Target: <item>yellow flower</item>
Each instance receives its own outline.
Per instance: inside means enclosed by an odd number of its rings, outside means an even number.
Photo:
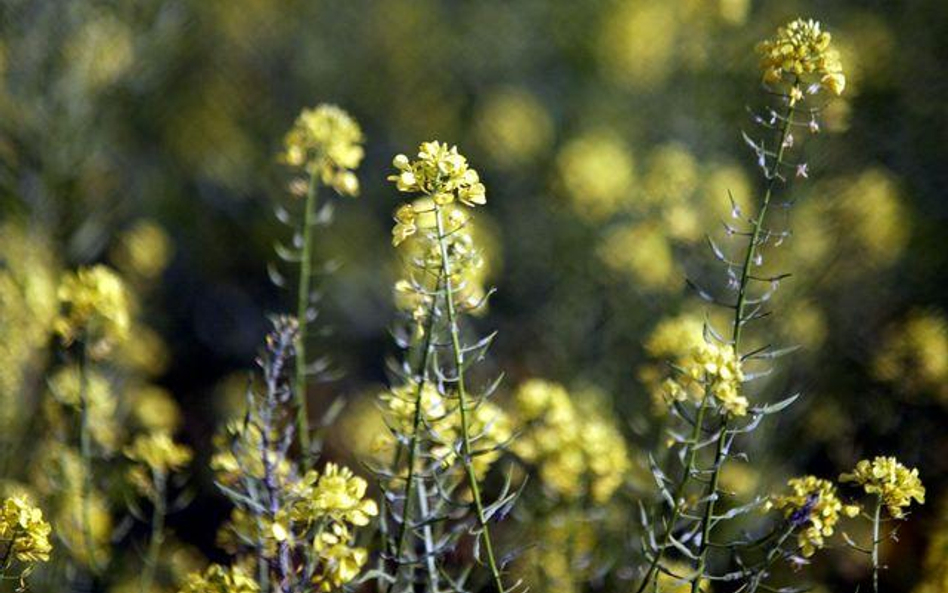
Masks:
[[[466,158],[458,152],[458,147],[435,141],[421,143],[416,160],[412,161],[402,154],[397,155],[393,160],[393,166],[398,170],[397,174],[389,176],[388,180],[393,181],[399,191],[409,193],[422,193],[433,198],[438,205],[447,205],[456,199],[466,206],[472,207],[486,203],[486,190],[479,177],[478,172],[469,166]]]
[[[689,398],[697,402],[701,401],[707,389],[726,413],[735,416],[746,416],[749,404],[748,400],[740,394],[744,376],[739,359],[731,346],[703,341],[692,349],[688,356],[676,362],[680,372],[664,384],[667,396],[672,399],[682,401]]]
[[[867,460],[862,460],[858,462],[853,472],[841,474],[839,478],[841,482],[853,482],[863,486],[866,493],[879,496],[892,518],[902,518],[904,514],[904,508],[909,506],[913,499],[920,504],[924,504],[925,498],[925,489],[919,477],[917,468],[910,469],[904,466],[893,457],[878,456],[871,461]]]
[[[49,539],[51,527],[43,518],[43,514],[41,510],[31,505],[25,497],[19,496],[14,496],[4,500],[0,514],[0,540],[5,550],[4,554],[12,554],[18,561],[26,563],[45,562],[49,560],[49,556],[52,548]]]
[[[822,30],[819,22],[812,20],[797,19],[779,28],[775,37],[761,42],[756,48],[761,57],[760,64],[765,82],[772,84],[779,83],[789,76],[793,81],[794,87],[799,87],[798,83],[817,83],[833,94],[838,96],[844,91],[846,80],[843,73],[838,51],[831,47],[831,34]]]
[[[368,557],[367,549],[349,546],[350,536],[345,529],[338,527],[323,532],[314,539],[314,548],[321,560],[320,567],[312,577],[312,581],[320,591],[327,592],[340,589],[355,578],[360,572]]]
[[[256,581],[240,567],[236,565],[230,568],[226,568],[214,563],[202,573],[191,573],[186,579],[178,593],[256,593],[260,590]]]
[[[788,481],[790,494],[770,496],[765,508],[782,510],[785,517],[796,527],[801,529],[798,535],[798,544],[804,556],[809,557],[825,545],[825,538],[833,535],[837,524],[841,516],[853,517],[857,515],[860,509],[857,505],[844,505],[838,497],[835,486],[832,482],[811,475],[799,478],[793,478]]]
[[[175,443],[168,433],[162,432],[154,432],[149,434],[137,436],[131,445],[125,448],[124,453],[130,460],[138,462],[157,472],[165,473],[179,471],[190,462],[193,456],[191,449],[186,446]]]
[[[308,173],[334,189],[341,195],[354,196],[359,193],[359,182],[353,171],[358,167],[364,156],[363,146],[364,136],[357,122],[348,113],[333,105],[323,104],[314,108],[303,110],[284,139],[283,161],[291,166],[304,168]]]
[[[90,352],[94,357],[106,354],[114,343],[125,341],[128,336],[130,321],[128,296],[124,283],[114,271],[102,265],[97,265],[80,269],[65,276],[58,289],[58,297],[63,311],[55,323],[55,329],[67,345],[76,339],[83,339],[91,348]]]
[[[304,522],[313,522],[326,518],[338,523],[349,523],[355,526],[366,526],[370,519],[378,514],[376,501],[366,497],[367,482],[360,477],[354,475],[350,469],[329,462],[321,474],[311,470],[306,473],[297,487],[300,500],[294,506],[292,514],[294,519]]]
[[[590,410],[579,409],[563,386],[538,379],[533,379],[521,384],[515,395],[515,414],[517,425],[522,427],[522,432],[512,443],[513,451],[523,460],[537,466],[543,485],[558,495],[568,499],[577,499],[588,492],[594,502],[605,503],[623,483],[631,466],[622,435],[610,420]]]
[[[123,233],[118,244],[111,253],[117,267],[125,273],[134,274],[146,279],[153,279],[159,276],[165,269],[172,255],[172,242],[162,227],[152,220],[142,220]]]
[[[634,159],[623,139],[611,131],[595,131],[586,133],[569,141],[559,152],[556,159],[556,165],[559,183],[577,215],[590,222],[599,222],[620,211],[629,200],[635,180]]]

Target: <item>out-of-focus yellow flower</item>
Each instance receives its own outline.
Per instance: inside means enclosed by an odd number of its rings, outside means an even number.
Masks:
[[[553,124],[549,115],[542,104],[532,93],[520,88],[505,88],[489,94],[480,109],[475,130],[480,143],[495,163],[500,167],[511,169],[529,163],[550,146],[553,135]]]
[[[863,486],[866,493],[879,496],[891,516],[898,519],[904,516],[904,508],[909,506],[913,500],[923,505],[925,500],[925,489],[919,477],[917,468],[910,469],[898,462],[896,458],[879,456],[870,461],[862,460],[858,462],[853,472],[840,474],[840,482],[852,482]]]
[[[88,344],[92,356],[104,356],[115,343],[124,341],[128,336],[130,323],[129,300],[124,283],[115,272],[100,264],[78,270],[65,276],[58,289],[58,297],[63,311],[55,323],[55,329],[67,345],[76,339],[82,339]]]
[[[625,144],[619,136],[607,131],[597,131],[584,134],[569,141],[558,153],[556,160],[558,179],[574,211],[583,219],[594,222],[603,220],[621,210],[629,201],[635,178],[633,157]]]
[[[669,242],[658,225],[644,224],[624,224],[613,228],[608,231],[597,248],[597,254],[606,266],[616,273],[630,276],[629,280],[637,287],[655,291],[667,291],[679,285],[680,277]]]
[[[902,254],[908,242],[910,217],[904,204],[906,200],[899,189],[898,183],[891,173],[881,169],[867,169],[854,178],[847,178],[839,181],[839,199],[833,203],[833,214],[839,226],[847,229],[847,240],[854,242],[852,250],[860,252],[860,258],[877,265],[887,265],[898,259]]]
[[[44,238],[28,233],[16,223],[8,221],[0,225],[0,290],[0,334],[17,338],[0,340],[0,430],[9,436],[25,424],[18,421],[30,408],[27,404],[31,396],[30,390],[24,388],[27,380],[37,371],[48,341],[57,312],[57,275],[53,253]]]
[[[606,15],[602,31],[598,38],[600,42],[599,53],[601,62],[607,75],[613,80],[630,87],[654,90],[666,80],[672,70],[680,21],[676,12],[676,3],[671,1],[645,2],[638,0],[627,0],[618,4],[615,13]]]
[[[615,426],[605,415],[586,410],[577,409],[566,390],[560,385],[532,378],[517,389],[514,400],[514,416],[522,431],[512,445],[513,451],[524,460],[537,466],[543,485],[557,495],[569,499],[576,499],[588,493],[593,501],[599,503],[607,502],[622,484],[631,468],[624,439]]]
[[[74,560],[87,567],[96,567],[103,566],[111,556],[112,550],[113,520],[107,503],[101,492],[94,490],[87,493],[87,498],[83,499],[80,489],[76,489],[61,496],[53,513],[51,523],[56,526],[57,535],[64,543],[64,548],[68,550]]]
[[[127,25],[108,12],[100,11],[99,16],[82,24],[66,41],[64,53],[71,72],[80,84],[94,90],[108,85],[119,79],[128,69],[134,61],[134,34]]]
[[[110,361],[130,371],[153,377],[163,374],[170,364],[171,356],[167,345],[159,334],[152,329],[140,323],[133,323],[129,332],[134,338],[117,344],[111,356]]]
[[[835,486],[832,482],[810,475],[799,478],[792,478],[787,482],[791,493],[771,496],[766,504],[766,508],[781,510],[786,518],[796,527],[800,528],[798,535],[798,544],[804,556],[809,557],[825,545],[825,538],[833,535],[841,516],[854,517],[860,512],[859,505],[846,505],[840,501]]]
[[[915,311],[910,313],[905,322],[892,328],[886,332],[882,345],[873,362],[873,371],[876,378],[904,389],[910,393],[928,392],[944,398],[948,395],[948,321],[942,313],[935,311]]]
[[[191,573],[178,593],[255,593],[259,592],[259,586],[253,578],[238,565],[228,568],[213,564],[202,573]]]
[[[49,384],[52,400],[48,400],[44,407],[49,421],[56,429],[67,430],[70,426],[62,415],[62,410],[56,403],[79,412],[83,397],[88,416],[87,421],[89,432],[94,442],[107,451],[113,451],[118,447],[123,431],[117,417],[118,403],[109,380],[101,374],[93,370],[86,370],[84,377],[77,366],[70,366],[59,369],[50,379]]]
[[[128,396],[132,418],[139,427],[147,432],[167,432],[172,433],[180,427],[182,420],[181,411],[170,392],[160,387],[153,385],[142,385],[129,389]]]
[[[812,20],[797,19],[779,28],[774,38],[763,41],[757,47],[757,51],[760,55],[764,81],[771,84],[779,83],[789,77],[805,85],[816,82],[833,94],[840,95],[844,90],[846,82],[837,50],[831,47],[831,35],[827,32],[823,31],[819,22]],[[796,81],[793,85],[798,88]]]
[[[154,432],[146,435],[138,435],[131,444],[124,449],[124,453],[128,459],[142,464],[149,469],[156,472],[167,473],[179,471],[192,461],[193,453],[189,447],[175,443],[169,434],[164,432]]]
[[[366,526],[370,519],[378,514],[378,508],[375,501],[365,496],[367,483],[363,478],[354,475],[350,469],[329,462],[321,473],[311,470],[303,476],[297,488],[297,496],[300,500],[295,504],[291,514],[295,520],[307,523],[325,519],[340,523],[346,523],[356,526]]]
[[[820,307],[811,301],[804,300],[794,302],[788,313],[780,318],[780,322],[783,331],[788,337],[792,343],[804,345],[809,349],[818,348],[825,340],[827,333],[827,326],[825,316]]]
[[[651,153],[643,182],[643,186],[645,200],[650,203],[657,203],[680,202],[688,199],[698,186],[699,175],[697,162],[688,150],[682,145],[675,143],[671,143],[658,148]]]
[[[359,182],[353,171],[358,167],[364,157],[364,136],[357,122],[346,112],[334,105],[322,104],[314,108],[303,110],[284,139],[283,161],[291,166],[304,168],[310,174],[342,195],[355,196],[359,190]]]
[[[29,564],[48,561],[52,547],[49,541],[51,530],[49,523],[44,520],[42,511],[33,505],[25,498],[21,496],[14,496],[4,500],[0,509],[0,541],[4,548],[4,558],[11,557],[21,562]]]
[[[486,204],[486,190],[476,170],[469,166],[466,158],[458,152],[458,147],[435,141],[421,143],[416,160],[411,160],[401,153],[393,159],[393,165],[399,173],[388,177],[401,192],[423,194],[432,198],[436,204],[444,206],[457,200],[466,206],[473,207]]]
[[[172,255],[173,247],[170,239],[162,227],[153,220],[141,220],[135,224],[121,235],[117,244],[112,251],[112,258],[118,268],[124,273],[137,276],[146,279],[155,279],[165,270]]]

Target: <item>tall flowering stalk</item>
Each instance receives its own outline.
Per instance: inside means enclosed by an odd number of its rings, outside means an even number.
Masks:
[[[918,469],[909,469],[893,457],[880,456],[871,460],[860,460],[852,472],[840,474],[840,482],[849,482],[862,487],[865,494],[873,498],[873,514],[867,517],[872,523],[872,540],[869,547],[861,546],[847,536],[847,542],[852,548],[869,556],[872,568],[872,583],[874,593],[879,593],[880,549],[883,522],[887,520],[894,521],[906,519],[906,509],[914,501],[920,504],[925,503],[925,489],[919,477]]]
[[[359,182],[354,172],[364,156],[362,132],[357,122],[343,110],[333,105],[322,104],[312,109],[304,109],[285,138],[282,159],[287,165],[301,170],[305,178],[294,181],[291,187],[296,193],[305,195],[301,228],[296,231],[293,249],[279,248],[277,253],[285,259],[298,265],[296,316],[299,322],[296,349],[294,389],[297,412],[296,431],[304,458],[309,459],[312,453],[312,444],[308,413],[307,393],[308,377],[320,370],[323,364],[310,362],[307,355],[307,341],[310,335],[310,324],[316,316],[313,306],[316,299],[313,286],[315,226],[331,221],[332,211],[328,202],[322,208],[318,208],[318,194],[320,186],[332,189],[341,196],[357,196],[359,191]],[[279,286],[285,281],[272,269],[271,275]],[[290,216],[281,210],[278,217],[289,223]]]
[[[219,441],[220,449],[212,461],[220,488],[236,507],[220,538],[229,551],[237,555],[238,562],[253,567],[241,580],[254,573],[256,588],[264,593],[298,593],[313,591],[337,591],[357,577],[367,559],[367,551],[354,545],[359,528],[366,526],[377,513],[376,502],[365,497],[367,482],[347,469],[328,462],[320,473],[288,455],[294,439],[295,416],[292,411],[292,364],[298,329],[295,319],[281,316],[273,321],[273,330],[267,337],[265,350],[258,361],[262,382],[260,389],[248,388],[247,411],[243,420],[229,425],[227,438]]]
[[[116,344],[128,339],[130,325],[129,298],[125,285],[117,274],[105,266],[98,265],[80,269],[64,277],[58,290],[61,312],[54,324],[54,328],[66,347],[76,350],[78,381],[75,397],[67,395],[67,399],[79,412],[79,445],[83,465],[80,489],[80,527],[82,544],[89,568],[94,574],[100,570],[99,555],[92,531],[92,499],[94,483],[93,450],[93,438],[90,417],[92,410],[89,389],[89,365],[105,358]]]
[[[728,236],[746,239],[742,254],[734,260],[709,237],[713,254],[726,268],[727,286],[733,297],[718,298],[696,284],[690,283],[705,301],[732,310],[732,325],[724,335],[706,322],[702,340],[673,365],[674,373],[663,386],[672,414],[691,428],[687,437],[671,432],[683,470],[675,481],[654,463],[652,468],[665,504],[656,525],[646,524],[649,535],[644,545],[649,562],[637,591],[656,590],[660,572],[671,573],[663,560],[673,551],[691,561],[691,572],[671,575],[690,584],[693,593],[700,590],[705,579],[720,580],[750,579],[751,588],[756,589],[769,566],[784,553],[781,547],[795,530],[810,524],[814,504],[827,503],[828,491],[817,495],[812,504],[795,509],[801,513],[780,532],[767,537],[769,542],[777,541],[759,564],[742,562],[742,570],[718,576],[709,569],[712,549],[738,550],[759,545],[749,541],[714,542],[715,528],[761,504],[759,499],[719,514],[718,506],[725,493],[720,488],[721,470],[734,454],[732,449],[736,436],[754,431],[764,416],[781,411],[796,397],[771,405],[752,405],[745,385],[768,371],[751,372],[748,367],[760,366],[788,352],[767,346],[746,352],[743,346],[744,329],[752,322],[770,315],[764,308],[786,274],[762,274],[763,249],[769,242],[778,245],[789,232],[773,230],[767,222],[777,191],[790,177],[807,178],[807,163],[790,161],[791,151],[800,144],[798,134],[819,132],[819,108],[810,105],[820,97],[840,95],[846,84],[837,53],[831,46],[831,38],[817,22],[798,19],[779,29],[775,37],[758,45],[764,82],[779,104],[753,121],[774,136],[771,143],[744,135],[763,173],[765,189],[755,216],[746,218],[732,201],[736,225],[724,224]]]
[[[390,177],[399,191],[417,196],[396,210],[392,244],[401,246],[406,262],[406,276],[396,284],[396,294],[409,319],[408,329],[398,341],[406,350],[405,362],[395,370],[398,384],[383,396],[388,422],[394,438],[387,443],[392,450],[392,467],[380,473],[380,484],[386,494],[385,522],[389,552],[394,569],[388,578],[394,589],[412,588],[403,568],[423,570],[429,590],[440,591],[442,579],[449,590],[466,590],[466,573],[453,579],[444,568],[444,556],[459,532],[450,524],[474,523],[470,530],[475,539],[475,556],[487,566],[493,586],[500,592],[508,592],[489,523],[491,517],[509,506],[515,497],[506,487],[499,500],[487,505],[479,483],[510,435],[505,415],[487,399],[499,383],[494,381],[484,393],[473,393],[466,373],[473,363],[483,357],[494,336],[467,344],[462,334],[462,315],[481,309],[486,299],[477,271],[484,262],[475,242],[471,225],[473,209],[486,203],[485,189],[478,175],[456,148],[435,141],[422,144],[415,160],[398,154],[393,163],[398,172]],[[464,509],[469,508],[474,518],[466,519]]]

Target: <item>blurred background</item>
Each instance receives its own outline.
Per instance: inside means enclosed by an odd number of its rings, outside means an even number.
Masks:
[[[801,390],[805,397],[748,444],[750,459],[734,486],[767,491],[801,472],[833,477],[862,458],[888,452],[919,468],[930,495],[887,549],[886,591],[948,592],[948,306],[946,233],[948,168],[947,4],[943,0],[883,1],[621,0],[554,1],[173,0],[106,1],[2,0],[0,10],[0,252],[4,265],[0,286],[4,415],[11,418],[41,386],[48,342],[41,320],[51,307],[45,293],[61,269],[102,261],[119,268],[136,291],[135,389],[160,388],[180,405],[182,438],[199,452],[195,468],[205,467],[216,428],[233,411],[266,327],[266,313],[290,311],[293,296],[274,287],[267,273],[275,242],[288,240],[272,209],[287,200],[288,172],[276,160],[284,134],[302,107],[333,102],[352,113],[365,129],[367,157],[360,169],[361,197],[335,200],[335,222],[318,236],[319,259],[338,268],[324,280],[323,320],[334,332],[322,340],[343,377],[319,388],[325,404],[340,396],[348,405],[326,444],[328,456],[352,462],[370,436],[360,418],[385,380],[384,359],[395,352],[387,331],[395,314],[390,291],[398,270],[388,238],[395,191],[386,180],[392,156],[433,138],[458,144],[488,186],[488,206],[479,211],[495,295],[479,327],[500,332],[489,363],[507,373],[506,386],[539,376],[595,396],[624,434],[633,460],[654,431],[645,341],[662,318],[704,311],[685,287],[685,276],[709,278],[712,259],[703,238],[731,214],[728,190],[745,209],[755,201],[762,183],[739,132],[752,128],[747,108],[765,104],[753,47],[779,25],[800,15],[821,19],[833,34],[848,78],[846,93],[823,115],[823,133],[807,140],[810,181],[793,184],[792,235],[775,255],[774,266],[794,274],[777,293],[777,314],[758,328],[771,341],[803,345],[767,384],[772,397]],[[204,471],[194,470],[194,502],[170,519],[177,540],[216,559],[215,529],[229,511]],[[833,550],[818,560],[814,574],[829,590],[849,590],[864,577],[864,564]],[[575,590],[625,590],[620,582],[590,579]],[[7,476],[30,473],[20,460],[7,460]],[[646,488],[649,478],[631,475],[629,489]]]

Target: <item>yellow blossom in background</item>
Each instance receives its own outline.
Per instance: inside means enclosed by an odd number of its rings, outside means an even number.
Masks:
[[[94,490],[89,493],[87,499],[83,499],[82,493],[78,489],[61,496],[51,515],[51,523],[56,526],[57,537],[63,542],[64,547],[75,560],[86,567],[97,567],[105,565],[113,552],[112,540],[113,532],[113,521],[107,501],[100,491]]]
[[[169,472],[178,471],[188,464],[193,456],[192,451],[188,447],[175,443],[167,433],[156,432],[150,434],[137,436],[131,445],[125,448],[124,454],[131,460],[142,463],[150,469],[161,472]]]
[[[857,176],[844,178],[833,184],[833,193],[839,196],[833,204],[831,213],[839,227],[847,229],[846,240],[852,242],[852,250],[858,254],[861,265],[870,263],[876,266],[888,265],[895,261],[903,254],[910,236],[910,215],[905,206],[905,198],[894,175],[885,169],[873,168],[860,172]]]
[[[624,224],[608,230],[598,246],[596,252],[601,261],[615,274],[626,277],[633,286],[652,291],[667,291],[680,287],[682,283],[678,268],[675,262],[671,244],[658,225],[644,223],[639,225],[635,224]]]
[[[87,343],[93,356],[101,356],[108,352],[115,343],[122,342],[128,337],[130,322],[129,299],[124,283],[115,272],[103,265],[97,265],[80,269],[63,277],[57,293],[63,311],[55,323],[55,330],[67,344],[77,339],[82,339]]]
[[[255,580],[238,565],[228,568],[213,564],[202,573],[193,573],[188,576],[183,586],[179,589],[179,593],[257,593],[260,589]]]
[[[671,575],[663,571],[658,574],[656,593],[691,593],[691,583],[689,578],[693,573],[693,568],[683,562],[673,561],[667,563],[666,569]],[[710,591],[708,578],[700,580],[700,591]]]
[[[154,279],[160,276],[167,266],[172,255],[173,247],[171,240],[164,230],[157,222],[145,219],[139,221],[119,236],[118,242],[112,250],[112,258],[119,270],[127,274],[136,276],[146,279]]]
[[[756,48],[761,57],[760,65],[765,83],[776,84],[789,78],[795,84],[797,80],[805,85],[815,81],[834,95],[839,95],[843,92],[846,82],[837,50],[831,47],[831,35],[822,29],[819,22],[812,20],[797,19],[779,28],[774,38],[763,41]]]
[[[26,563],[45,562],[49,560],[52,547],[49,541],[51,530],[49,523],[44,520],[42,511],[31,504],[26,498],[19,496],[14,496],[4,500],[0,509],[0,543],[4,549],[4,558],[12,557],[21,562]]]
[[[88,20],[73,32],[66,41],[64,53],[72,75],[77,83],[94,91],[113,83],[126,73],[135,60],[135,38],[134,33],[125,22],[103,10],[98,17]]]
[[[670,76],[675,55],[678,28],[680,22],[676,13],[676,3],[672,0],[654,1],[626,0],[615,4],[614,13],[605,15],[601,32],[598,36],[600,61],[605,72],[611,79],[625,86],[638,89],[655,90]]]
[[[895,325],[886,332],[873,362],[873,373],[875,377],[911,394],[930,392],[945,401],[948,396],[948,319],[939,311],[912,311],[903,323]]]
[[[799,478],[792,478],[787,483],[790,489],[788,494],[770,496],[766,504],[766,509],[779,509],[794,526],[800,528],[798,536],[798,544],[804,556],[809,557],[825,545],[825,538],[834,535],[837,524],[842,516],[855,517],[860,511],[859,505],[846,505],[839,500],[835,485],[831,482],[811,475]]]
[[[503,88],[488,94],[475,119],[477,137],[482,147],[497,165],[506,169],[510,169],[530,163],[539,155],[550,148],[554,132],[552,119],[539,99],[524,88]]]
[[[458,148],[438,141],[429,141],[421,144],[415,161],[400,153],[393,160],[393,165],[399,173],[388,177],[401,192],[423,194],[432,198],[436,204],[444,206],[457,200],[466,206],[473,207],[486,204],[486,190],[476,170],[469,166],[466,158],[458,152]]]
[[[9,436],[22,429],[23,425],[19,420],[31,411],[32,394],[25,386],[39,370],[57,313],[57,275],[54,256],[44,237],[28,231],[12,221],[0,224],[0,290],[0,334],[17,338],[0,340],[0,431]]]
[[[564,386],[537,379],[532,379],[522,384],[515,393],[512,414],[522,431],[512,443],[512,450],[525,461],[537,467],[543,485],[559,496],[569,499],[576,499],[588,493],[594,502],[601,503],[608,501],[625,480],[632,467],[623,437],[607,415],[576,407]]]
[[[52,398],[46,401],[44,407],[47,418],[53,427],[64,432],[70,430],[73,424],[72,420],[63,416],[61,406],[79,413],[84,399],[87,412],[87,423],[90,434],[94,442],[107,451],[114,451],[118,446],[124,431],[118,420],[118,402],[108,379],[96,370],[87,370],[84,375],[77,366],[73,365],[58,370],[49,380],[49,388]]]
[[[892,517],[899,519],[904,517],[904,509],[914,501],[922,505],[925,500],[925,489],[919,477],[917,469],[909,469],[892,457],[878,456],[871,461],[863,460],[858,462],[853,472],[840,474],[840,482],[851,482],[863,486],[866,493],[878,496]]]
[[[643,181],[644,198],[646,202],[656,204],[666,204],[670,202],[680,202],[688,199],[698,186],[699,180],[698,165],[693,155],[682,145],[675,143],[670,143],[656,149],[650,154]]]
[[[580,218],[592,222],[600,221],[620,211],[630,200],[630,195],[635,181],[634,162],[632,155],[625,143],[617,134],[607,131],[592,131],[572,139],[563,146],[556,157],[556,168],[558,181],[572,209]]]
[[[329,462],[320,474],[312,469],[303,476],[298,487],[297,495],[299,500],[294,506],[292,514],[295,519],[302,522],[314,522],[325,518],[335,522],[346,523],[356,526],[366,526],[370,519],[378,514],[378,507],[374,500],[366,497],[367,482],[362,478],[354,475],[350,469]]]
[[[303,110],[284,139],[283,161],[290,166],[303,168],[323,184],[333,188],[342,195],[353,196],[359,193],[359,182],[353,171],[358,167],[364,157],[364,136],[357,122],[348,113],[333,105],[323,104],[313,108]]]
[[[133,321],[129,333],[135,338],[127,340],[116,345],[111,354],[110,361],[130,371],[152,377],[159,376],[167,370],[171,362],[171,354],[167,345],[159,334],[152,329],[142,324]]]
[[[131,388],[127,394],[132,418],[139,427],[147,432],[174,432],[181,426],[182,420],[181,410],[170,392],[160,387],[153,385],[143,385]]]

